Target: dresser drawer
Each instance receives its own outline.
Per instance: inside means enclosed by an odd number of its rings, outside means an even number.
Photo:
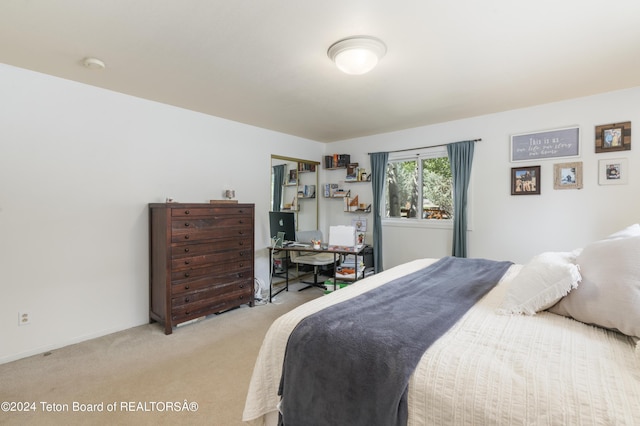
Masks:
[[[249,261],[253,259],[253,250],[241,250],[237,249],[232,251],[226,251],[216,252],[195,256],[173,259],[171,261],[172,270],[176,272],[187,269],[196,269],[223,263],[236,262],[244,260]]]
[[[174,218],[171,222],[172,232],[194,229],[199,230],[204,230],[222,227],[239,226],[247,227],[245,225],[251,225],[253,220],[251,216],[244,215],[220,215],[220,216],[197,218],[186,218],[182,220],[177,220]]]
[[[172,304],[177,307],[183,305],[201,303],[207,299],[218,298],[226,294],[240,292],[247,295],[251,293],[252,280],[242,280],[244,281],[229,282],[215,286],[175,295],[172,298]]]
[[[228,293],[224,295],[187,304],[173,307],[171,313],[171,320],[177,323],[197,318],[218,312],[221,312],[250,302],[253,295],[250,289]]]
[[[234,249],[243,249],[253,251],[253,238],[246,236],[244,237],[238,237],[222,239],[212,241],[196,243],[175,243],[171,245],[171,255],[172,259],[183,257],[187,257],[200,255],[223,250]]]
[[[247,266],[234,269],[227,265],[223,265],[216,267],[196,269],[181,272],[172,273],[172,277],[171,290],[172,294],[176,294],[198,290],[214,286],[220,283],[226,283],[246,280],[253,281],[253,271],[252,266],[247,264]]]
[[[193,241],[199,241],[217,239],[228,239],[234,237],[238,238],[253,237],[253,229],[252,225],[230,225],[217,228],[191,229],[187,228],[181,229],[177,229],[172,232],[171,239],[171,243],[179,243]]]
[[[181,217],[214,216],[229,215],[233,216],[242,215],[252,216],[252,209],[244,206],[222,207],[217,207],[197,207],[171,208],[171,214],[172,218]]]

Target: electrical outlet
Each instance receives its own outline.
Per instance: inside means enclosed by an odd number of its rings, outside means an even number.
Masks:
[[[30,315],[29,313],[25,311],[21,311],[20,313],[19,311],[19,320],[18,324],[19,326],[26,325],[30,324]]]

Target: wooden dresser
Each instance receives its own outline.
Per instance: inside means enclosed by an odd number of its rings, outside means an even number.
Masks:
[[[150,321],[157,321],[165,325],[165,334],[171,334],[175,325],[207,315],[224,311],[245,304],[254,305],[254,225],[255,211],[253,204],[222,203],[218,204],[174,203],[153,203],[149,205],[150,241]]]

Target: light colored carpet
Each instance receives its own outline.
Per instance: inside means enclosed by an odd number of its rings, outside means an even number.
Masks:
[[[246,306],[181,327],[166,337],[160,324],[148,324],[17,361],[0,365],[0,402],[34,403],[35,412],[0,412],[0,425],[77,425],[100,424],[123,425],[153,425],[186,424],[224,426],[242,425],[241,416],[252,371],[263,338],[269,326],[276,318],[303,303],[322,295],[322,289],[312,288],[298,293],[300,283],[290,285],[290,291],[280,293],[271,304],[256,305],[253,309]],[[96,412],[73,411],[75,404],[95,404]],[[186,401],[192,410],[197,403],[197,411],[177,411],[169,405],[182,408]],[[46,412],[46,408],[63,410]]]

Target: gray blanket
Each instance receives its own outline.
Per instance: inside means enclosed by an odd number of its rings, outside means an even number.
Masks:
[[[427,348],[451,327],[474,304],[494,287],[512,263],[487,260],[446,257],[427,267],[349,300],[329,307],[302,320],[288,339],[279,392],[282,397],[281,423],[285,426],[329,425],[333,426],[376,425],[387,426],[407,424],[407,405],[408,382],[417,364]]]

